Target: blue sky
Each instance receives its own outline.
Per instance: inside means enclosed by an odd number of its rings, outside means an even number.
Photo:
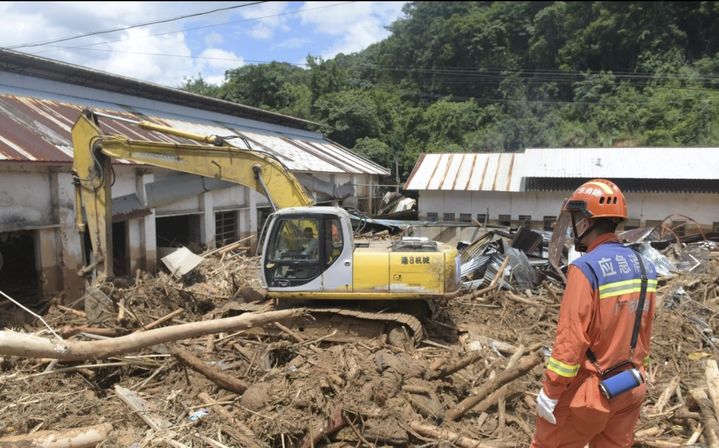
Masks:
[[[185,79],[199,75],[213,83],[222,83],[225,70],[252,63],[268,62],[274,60],[301,64],[308,54],[329,59],[339,53],[350,53],[359,51],[388,36],[386,27],[402,16],[403,2],[265,2],[180,20],[38,46],[19,46],[139,24],[250,3],[241,2],[0,2],[0,15],[3,25],[0,29],[0,46],[45,57],[169,86],[177,86]]]

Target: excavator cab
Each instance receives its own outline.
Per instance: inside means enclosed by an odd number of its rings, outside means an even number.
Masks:
[[[341,290],[348,291],[351,286],[352,235],[348,213],[341,209],[332,207],[298,207],[279,211],[271,215],[261,237],[262,251],[262,268],[263,278],[269,291],[324,291],[335,288],[339,285]],[[342,264],[339,260],[344,255],[346,259]]]

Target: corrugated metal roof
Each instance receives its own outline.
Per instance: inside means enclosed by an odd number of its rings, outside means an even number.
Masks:
[[[13,73],[60,82],[68,84],[131,95],[165,103],[175,104],[202,110],[210,111],[303,129],[316,128],[320,124],[274,112],[215,98],[207,97],[179,89],[152,83],[38,56],[4,49],[0,49],[0,63],[3,72]]]
[[[276,155],[291,171],[388,175],[389,171],[352,153],[348,150],[323,139],[320,133],[315,139],[299,137],[296,132],[281,133],[256,129],[230,123],[190,121],[129,113],[124,106],[117,105],[117,109],[101,109],[97,111],[135,120],[147,120],[170,127],[207,135],[239,135],[249,141],[252,147],[263,149]],[[69,103],[11,95],[0,95],[0,161],[20,161],[66,163],[72,162],[71,127],[81,112],[82,106]],[[130,139],[191,144],[198,144],[192,141],[155,132],[143,130],[130,124],[103,117],[100,121],[103,132],[122,135]],[[246,147],[241,139],[232,139],[231,143],[239,147]]]
[[[648,179],[719,180],[719,148],[665,148],[639,147],[635,148],[542,148],[528,149],[522,153],[483,153],[427,154],[421,155],[405,185],[406,190],[471,191],[524,191],[527,180],[538,178],[562,178],[585,179],[597,178],[620,179]]]
[[[517,175],[515,168],[517,157],[521,154],[509,153],[451,153],[449,154],[423,154],[415,166],[405,186],[407,190],[477,191],[509,191],[513,188],[518,188],[520,179]]]
[[[615,178],[648,178],[683,179],[719,179],[719,148],[681,147],[633,147],[629,148],[532,148],[526,150],[523,161],[525,177],[565,177],[588,178],[602,177]]]

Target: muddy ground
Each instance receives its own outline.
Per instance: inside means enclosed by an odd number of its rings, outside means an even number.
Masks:
[[[544,369],[542,362],[510,383],[505,392],[452,421],[448,416],[460,401],[476,393],[506,370],[508,362],[519,362],[517,351],[525,357],[552,345],[562,287],[547,282],[535,290],[522,292],[491,291],[478,297],[464,296],[441,304],[437,316],[423,320],[428,335],[419,346],[389,344],[386,336],[336,343],[312,332],[290,334],[272,326],[272,336],[250,332],[228,333],[176,342],[211,367],[241,380],[250,387],[243,393],[229,392],[177,359],[166,344],[97,361],[54,363],[50,360],[6,357],[0,362],[0,435],[8,436],[110,423],[114,429],[98,447],[188,446],[251,446],[274,447],[317,446],[347,447],[366,446],[528,446],[534,426],[534,403]],[[707,427],[688,391],[706,385],[705,360],[717,358],[716,336],[719,310],[719,263],[714,261],[691,273],[660,280],[648,379],[649,392],[637,431],[637,446],[678,446],[690,439],[698,426]],[[76,326],[109,327],[123,333],[137,330],[181,307],[184,311],[165,325],[196,321],[233,314],[226,304],[249,302],[258,299],[257,259],[226,253],[209,259],[182,281],[161,273],[154,277],[144,274],[107,284],[102,288],[115,304],[112,313],[91,324],[81,314],[52,304],[44,317],[56,331]],[[152,432],[144,420],[117,397],[115,386],[130,389],[149,404],[150,412],[171,424],[165,439]],[[471,440],[452,439],[446,433],[432,436],[417,430],[418,423],[447,430]],[[456,372],[441,377],[442,370],[470,356],[476,361]],[[48,333],[35,321],[15,324],[16,331]],[[677,375],[680,385],[657,407],[660,395]],[[324,427],[333,427],[333,433],[311,441],[307,438]],[[214,401],[210,407],[198,395],[204,393]],[[90,340],[82,333],[72,336],[76,340]]]

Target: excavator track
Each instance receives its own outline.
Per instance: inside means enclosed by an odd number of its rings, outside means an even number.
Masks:
[[[341,316],[370,321],[399,324],[411,331],[410,335],[412,344],[416,347],[424,337],[424,332],[422,324],[416,317],[405,313],[395,313],[391,312],[381,313],[368,312],[338,308],[304,308],[311,314],[328,314]]]
[[[418,345],[424,337],[424,330],[421,321],[411,314],[396,312],[372,312],[334,307],[299,306],[294,308],[305,310],[310,317],[292,319],[284,324],[299,334],[309,339],[315,337],[324,341],[337,342],[351,342],[380,336],[382,333],[390,335],[391,330],[402,328],[408,342],[414,346]],[[217,312],[224,315],[230,312],[234,314],[246,312],[264,312],[278,309],[272,301],[260,303],[228,303]],[[253,333],[276,335],[282,331],[273,326],[266,326],[265,328],[252,330]]]

